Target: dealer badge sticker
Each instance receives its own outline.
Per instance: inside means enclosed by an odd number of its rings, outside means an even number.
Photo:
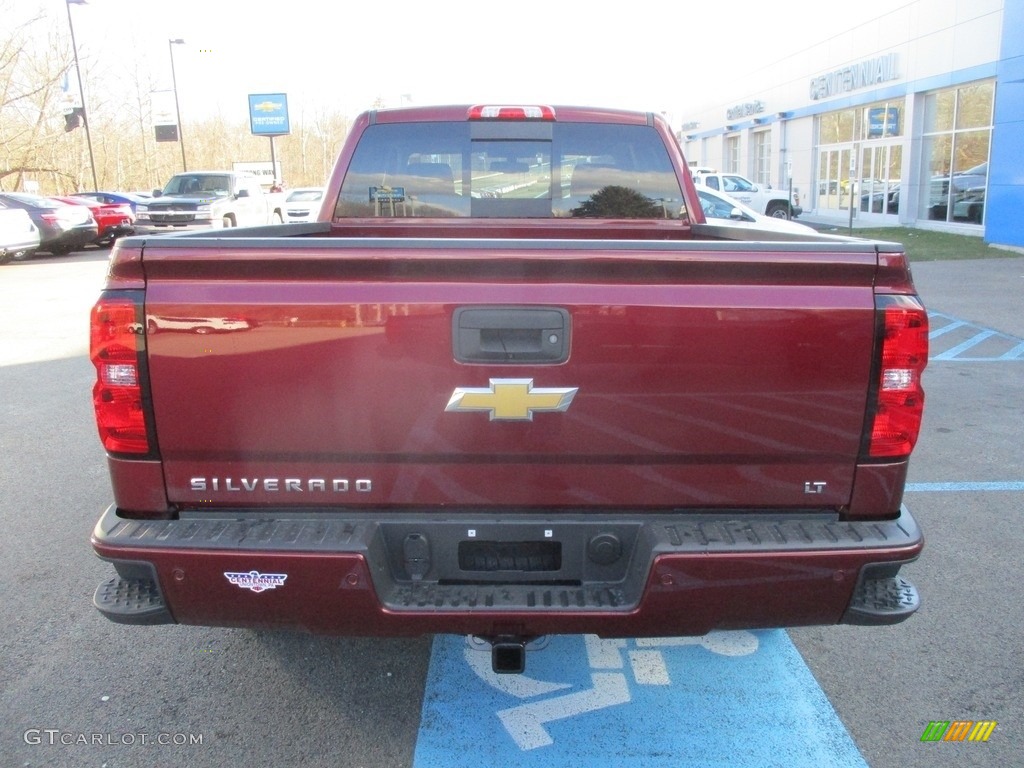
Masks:
[[[247,572],[225,572],[224,576],[233,584],[241,588],[250,590],[255,593],[260,593],[283,585],[288,574],[262,574],[255,570]]]

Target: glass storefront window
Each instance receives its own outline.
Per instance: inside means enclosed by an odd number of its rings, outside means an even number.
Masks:
[[[833,210],[844,210],[848,209],[851,194],[856,194],[855,189],[851,189],[849,168],[851,152],[849,149],[833,149],[819,153],[818,207]]]
[[[862,118],[862,129],[858,139],[876,139],[903,136],[904,132],[904,102],[901,100],[897,102],[882,102],[870,105],[861,110]]]
[[[725,142],[725,154],[723,171],[727,172],[740,173],[740,136],[728,136]]]
[[[833,144],[847,142],[855,140],[856,114],[854,110],[845,110],[824,115],[820,118],[819,131],[819,143],[824,144]]]
[[[975,130],[971,131],[958,132],[955,136],[952,172],[956,175],[966,173],[972,168],[979,166],[987,161],[989,152],[990,134],[989,130]]]
[[[902,165],[902,145],[890,143],[880,143],[863,147],[862,153],[860,189],[860,211],[867,213],[898,214],[900,181]]]
[[[771,135],[770,131],[759,131],[754,134],[755,162],[755,166],[754,181],[759,184],[766,185],[770,184],[771,178]]]
[[[994,81],[986,81],[930,94],[925,99],[925,134],[923,138],[924,165],[919,210],[919,217],[934,221],[979,224],[983,223],[988,176],[988,165],[994,97]]]
[[[899,191],[902,169],[902,138],[905,134],[905,100],[875,102],[862,107],[825,114],[819,118],[818,184],[816,207],[823,210],[848,211],[851,203],[863,213],[897,214],[900,200]],[[851,176],[850,158],[856,162]]]
[[[957,92],[957,101],[956,128],[961,129],[989,127],[992,121],[994,96],[994,83],[986,82],[961,88]]]
[[[931,94],[926,97],[925,104],[925,119],[926,131],[941,131],[952,130],[955,107],[955,90],[950,90]]]

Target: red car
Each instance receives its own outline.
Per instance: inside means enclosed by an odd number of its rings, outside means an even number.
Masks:
[[[110,246],[117,237],[134,233],[135,215],[130,205],[126,203],[106,203],[97,198],[86,195],[56,197],[55,199],[74,205],[83,205],[89,207],[97,223],[99,234],[93,242],[98,246]]]

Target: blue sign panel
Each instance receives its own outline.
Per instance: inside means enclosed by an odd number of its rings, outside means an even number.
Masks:
[[[862,756],[786,633],[781,630],[755,632],[714,632],[701,638],[603,639],[592,636],[555,636],[542,648],[529,652],[525,675],[502,675],[492,672],[489,647],[476,647],[460,636],[435,636],[412,768],[472,768],[515,765],[524,768],[561,768],[565,766],[670,768],[749,767],[784,765],[788,768],[868,768]]]
[[[869,137],[895,136],[899,135],[899,109],[896,107],[869,108],[868,113],[869,128],[868,133]]]
[[[286,94],[248,94],[251,130],[252,134],[262,136],[271,136],[286,135],[290,133],[290,128]]]

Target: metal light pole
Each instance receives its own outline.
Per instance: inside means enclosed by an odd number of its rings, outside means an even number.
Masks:
[[[177,44],[183,44],[186,42],[182,39],[168,39],[172,76],[172,84],[173,88],[178,132],[178,136],[181,152],[183,171],[187,171],[187,166],[183,135],[183,128],[181,119],[174,63],[173,46]]]
[[[70,6],[72,3],[81,4],[82,0],[66,0],[66,5],[72,42],[78,84],[82,109],[83,119],[87,141],[93,185],[93,191],[98,191],[98,185],[89,125],[90,119],[86,105],[79,62]]]

